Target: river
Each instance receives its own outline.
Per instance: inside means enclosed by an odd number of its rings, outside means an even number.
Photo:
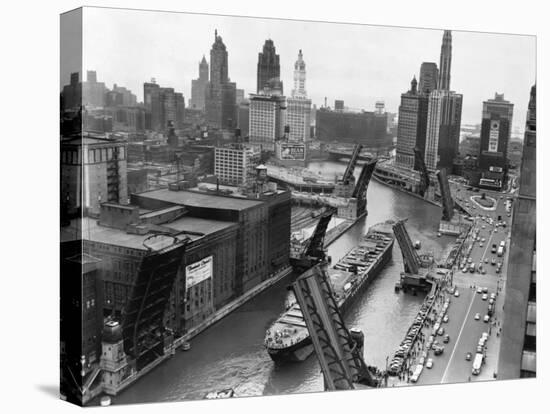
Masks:
[[[177,353],[113,399],[113,404],[122,404],[200,399],[208,392],[232,387],[238,396],[252,396],[323,391],[323,379],[315,356],[311,356],[305,362],[276,365],[269,357],[263,343],[265,332],[282,311],[288,294],[287,286],[291,280],[287,278],[256,297],[193,339],[191,351]],[[395,241],[392,260],[348,311],[345,316],[347,327],[360,327],[365,334],[365,349],[364,356],[366,363],[384,369],[387,358],[399,345],[420,307],[423,297],[394,293],[394,286],[403,268],[402,255]],[[445,256],[456,239],[447,236],[437,237],[437,228],[441,214],[440,208],[408,195],[397,191],[372,180],[367,191],[368,206],[368,216],[357,222],[352,228],[329,247],[329,253],[334,263],[353,247],[370,226],[389,219],[408,218],[407,227],[412,240],[421,240],[423,251],[432,251],[436,260]],[[345,168],[343,163],[325,161],[311,163],[308,168],[332,180],[336,173],[342,174]]]

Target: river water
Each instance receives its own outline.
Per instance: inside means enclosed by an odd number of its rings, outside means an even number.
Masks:
[[[288,294],[287,287],[291,281],[292,275],[256,297],[193,339],[191,351],[177,353],[113,399],[113,404],[121,404],[202,399],[207,392],[232,387],[238,396],[252,396],[323,391],[323,380],[318,363],[314,355],[303,362],[277,365],[270,359],[263,345],[265,332],[281,313]],[[393,258],[385,268],[347,312],[345,318],[348,327],[360,327],[365,334],[365,349],[364,358],[367,364],[385,368],[386,359],[399,345],[420,307],[423,297],[394,293],[394,286],[403,268],[402,257],[396,240],[394,245]],[[447,236],[437,237],[437,228],[441,214],[440,208],[382,185],[372,179],[368,189],[368,216],[362,219],[329,247],[329,253],[334,263],[355,245],[370,226],[389,219],[408,218],[407,227],[412,240],[421,240],[423,251],[432,251],[436,260],[445,257],[455,240]],[[346,164],[324,161],[310,164],[309,169],[332,180],[336,173],[342,174]]]

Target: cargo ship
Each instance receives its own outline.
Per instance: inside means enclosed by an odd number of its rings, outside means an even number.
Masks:
[[[337,263],[328,270],[329,275],[340,311],[345,314],[359,293],[371,283],[378,275],[392,256],[394,237],[393,233],[389,227],[372,226],[359,244],[350,251]],[[275,361],[304,361],[314,350],[308,330],[298,303],[293,303],[287,309],[266,332],[264,344],[271,358]]]

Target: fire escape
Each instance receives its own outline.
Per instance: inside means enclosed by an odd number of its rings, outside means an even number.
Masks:
[[[118,203],[119,201],[120,188],[119,169],[119,147],[115,146],[112,150],[112,158],[107,161],[107,202],[113,202]]]

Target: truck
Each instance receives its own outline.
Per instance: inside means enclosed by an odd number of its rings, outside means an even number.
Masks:
[[[483,354],[481,353],[477,353],[475,357],[473,362],[472,373],[474,375],[478,375],[481,371],[481,366],[483,362],[484,358]]]
[[[504,252],[504,249],[502,245],[498,247],[497,251],[497,255],[498,257],[502,257]]]
[[[410,382],[416,383],[418,380],[423,370],[423,366],[422,364],[418,364],[416,367],[414,372],[410,379],[412,381]]]

